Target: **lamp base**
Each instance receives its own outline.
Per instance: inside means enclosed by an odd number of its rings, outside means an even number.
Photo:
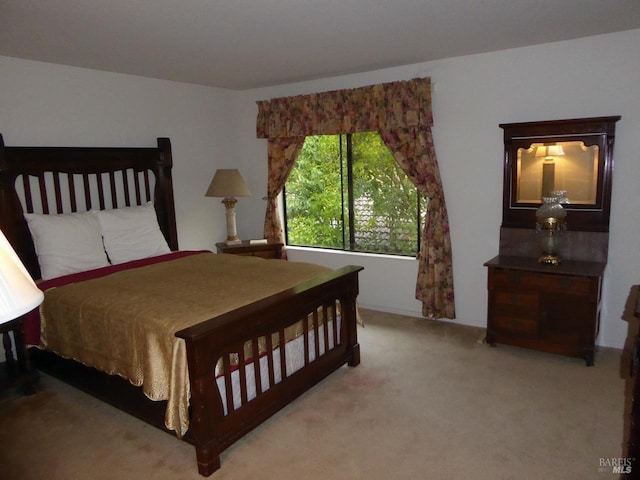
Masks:
[[[239,238],[237,234],[236,225],[236,218],[235,207],[237,200],[232,197],[228,197],[223,199],[222,203],[224,204],[226,211],[227,238],[226,243],[231,245],[234,242],[240,242]]]
[[[225,242],[226,245],[238,245],[242,244],[242,240],[241,240],[237,237],[234,239],[230,239],[228,238]]]
[[[539,256],[538,262],[542,264],[555,265],[559,265],[561,261],[560,258],[554,255],[544,255],[540,257]]]

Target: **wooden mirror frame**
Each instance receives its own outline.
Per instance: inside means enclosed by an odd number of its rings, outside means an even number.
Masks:
[[[566,204],[568,229],[579,231],[592,231],[609,232],[609,226],[613,161],[613,149],[615,137],[615,124],[621,116],[576,119],[504,124],[499,125],[504,131],[504,166],[503,211],[502,227],[511,228],[535,228],[536,222],[535,213],[540,203],[516,203],[517,157],[518,149],[530,147],[532,143],[541,143],[571,141],[582,141],[585,146],[598,145],[598,161],[597,192],[595,204],[591,205],[579,204]]]

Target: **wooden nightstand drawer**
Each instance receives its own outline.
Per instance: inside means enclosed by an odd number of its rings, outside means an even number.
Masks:
[[[255,256],[268,259],[281,259],[283,243],[261,243],[253,244],[248,241],[243,241],[241,244],[229,245],[223,242],[216,243],[217,251],[219,253],[225,253],[246,256]]]
[[[275,249],[267,249],[269,250],[264,250],[244,252],[225,252],[228,253],[233,253],[237,255],[246,256],[252,256],[264,258],[269,259],[273,259],[277,258]]]

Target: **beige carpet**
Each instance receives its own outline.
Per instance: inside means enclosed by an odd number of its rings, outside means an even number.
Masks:
[[[600,468],[600,459],[623,456],[625,412],[625,380],[621,378],[621,351],[601,348],[594,367],[586,367],[584,361],[505,346],[492,347],[479,343],[483,330],[364,310],[362,314],[368,326],[359,329],[363,363],[355,369],[344,367],[223,453],[222,468],[210,477],[214,480],[260,478],[289,479],[580,479],[614,479],[610,470]],[[147,479],[198,479],[194,448],[45,375],[38,394],[28,397],[0,395],[0,480]]]

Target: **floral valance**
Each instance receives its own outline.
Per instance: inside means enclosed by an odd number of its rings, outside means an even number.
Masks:
[[[431,78],[424,78],[373,85],[358,88],[271,99],[266,101],[258,101],[257,138],[304,137],[314,135],[324,135],[386,130],[391,128],[431,127],[433,123],[431,103]]]

